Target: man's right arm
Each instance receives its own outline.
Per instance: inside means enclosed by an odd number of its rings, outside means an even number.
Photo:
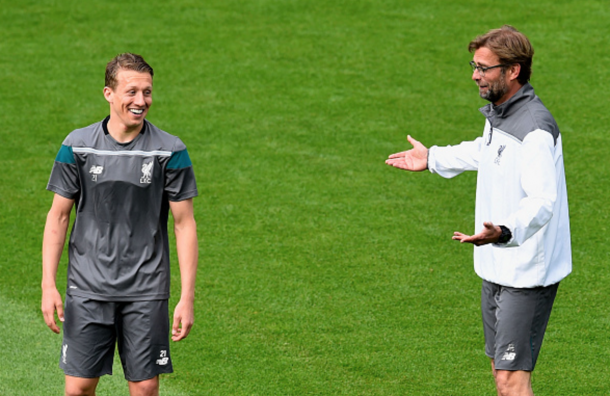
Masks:
[[[57,312],[58,318],[63,322],[63,306],[61,296],[58,291],[56,285],[56,276],[59,263],[64,246],[70,219],[70,214],[75,201],[61,196],[62,195],[55,194],[52,205],[47,217],[44,231],[42,251],[42,302],[41,307],[44,319],[48,327],[55,333],[61,332],[55,320],[55,312]]]
[[[445,178],[452,178],[460,174],[465,171],[477,171],[478,169],[483,141],[483,137],[479,137],[472,141],[464,141],[457,145],[441,147],[434,146],[430,148],[429,152],[428,161],[429,170],[433,173],[437,174]]]

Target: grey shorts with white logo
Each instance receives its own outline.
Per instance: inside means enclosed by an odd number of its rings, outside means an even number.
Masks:
[[[167,300],[159,300],[132,302],[114,302],[98,301],[67,294],[65,304],[64,338],[60,360],[60,366],[67,375],[84,378],[95,378],[112,373],[114,354],[117,345],[126,380],[136,382],[153,378],[160,374],[173,372],[172,364],[169,352],[169,316]]]
[[[500,370],[517,371],[515,370],[533,371],[537,360],[556,294],[559,283],[545,287],[527,288],[515,288],[502,286],[483,280],[482,290],[481,305],[485,339],[485,350],[488,357],[494,359],[495,368]]]

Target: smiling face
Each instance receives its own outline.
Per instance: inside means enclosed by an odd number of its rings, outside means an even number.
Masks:
[[[116,76],[117,83],[115,88],[104,87],[104,95],[110,106],[110,115],[109,128],[119,129],[116,132],[126,133],[135,132],[139,133],[142,128],[144,120],[152,103],[152,90],[153,86],[152,77],[149,73],[142,73],[130,70],[120,69]]]
[[[521,86],[516,79],[518,76],[520,67],[518,64],[505,67],[499,67],[487,70],[482,77],[478,69],[473,72],[472,78],[478,86],[480,96],[496,105],[502,104],[518,91]],[[498,56],[488,48],[484,47],[480,47],[475,51],[473,59],[478,66],[485,67],[489,67],[497,65],[501,63]]]

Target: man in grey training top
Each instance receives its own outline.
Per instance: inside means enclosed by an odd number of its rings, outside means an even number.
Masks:
[[[189,334],[194,320],[194,293],[198,256],[197,238],[192,199],[198,194],[191,162],[185,146],[180,139],[159,129],[145,119],[152,102],[153,70],[140,55],[126,53],[117,56],[107,65],[104,95],[110,106],[110,115],[102,121],[74,131],[67,136],[57,154],[47,189],[55,193],[45,226],[43,243],[42,310],[46,324],[56,333],[60,332],[54,313],[63,323],[64,336],[59,365],[65,372],[65,395],[94,395],[100,376],[112,373],[113,354],[117,345],[131,395],[159,395],[159,374],[173,372],[169,350],[170,326],[168,307],[170,276],[168,233],[168,211],[172,212],[181,280],[181,297],[175,309],[172,327],[172,341],[180,341]],[[68,279],[64,310],[61,296],[56,287],[56,276],[73,206],[76,215],[69,243]]]
[[[480,109],[486,118],[483,135],[473,141],[453,146],[428,148],[408,135],[413,149],[390,156],[386,163],[397,168],[413,171],[429,170],[449,179],[467,170],[477,171],[475,233],[471,236],[455,231],[453,239],[478,246],[474,251],[474,271],[483,279],[481,300],[486,353],[490,358],[498,395],[532,395],[531,373],[534,369],[559,283],[571,272],[571,251],[567,197],[562,149],[562,139],[555,121],[529,84],[533,54],[529,40],[514,28],[507,25],[478,37],[470,43],[469,50],[473,53],[472,78],[478,86],[480,96],[491,103]]]

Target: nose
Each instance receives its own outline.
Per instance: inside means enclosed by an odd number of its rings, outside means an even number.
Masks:
[[[475,69],[472,74],[471,79],[475,81],[477,81],[481,79],[482,77],[478,69]]]
[[[134,99],[134,104],[143,106],[144,104],[145,106],[144,93],[142,92],[137,92]]]

